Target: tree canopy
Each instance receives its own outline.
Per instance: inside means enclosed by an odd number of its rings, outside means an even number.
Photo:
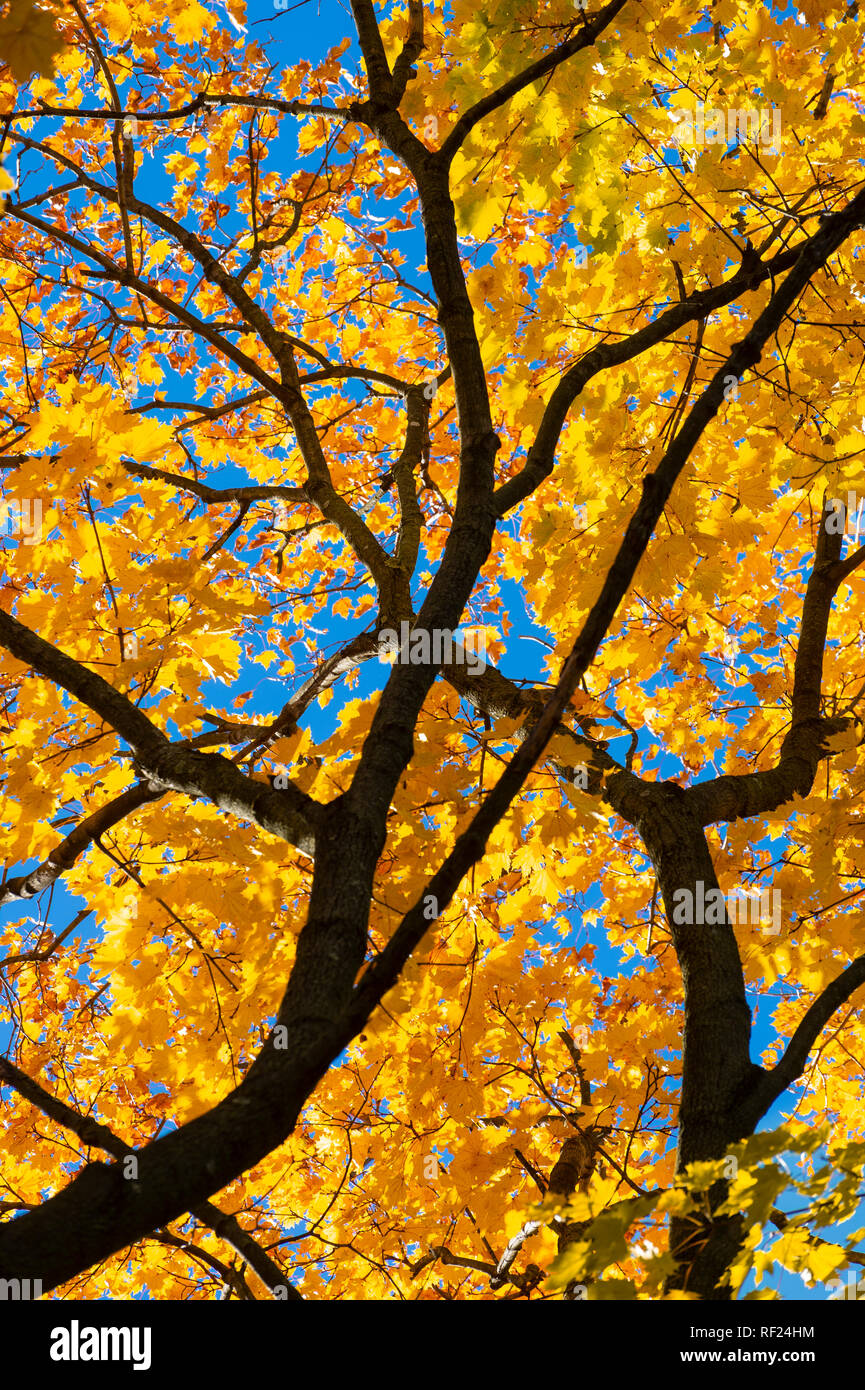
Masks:
[[[862,53],[865,23],[855,3],[511,0],[387,3],[278,7],[256,18],[237,0],[11,1],[0,20],[2,469],[0,1024],[0,1279],[37,1279],[58,1297],[190,1299],[689,1299],[770,1298],[862,1265],[863,1076],[863,816],[865,335]]]

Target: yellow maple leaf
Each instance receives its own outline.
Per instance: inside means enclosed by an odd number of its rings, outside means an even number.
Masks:
[[[179,43],[193,42],[215,25],[216,19],[196,0],[191,3],[185,5],[174,14],[172,21],[173,35]]]
[[[841,1247],[827,1242],[821,1244],[812,1250],[808,1257],[808,1265],[814,1278],[819,1282],[824,1282],[838,1267],[846,1262],[846,1251]]]
[[[39,9],[32,0],[12,0],[9,12],[0,22],[0,62],[8,66],[16,80],[24,83],[34,72],[49,78],[54,72],[54,58],[64,45],[54,25],[52,15],[48,11]]]
[[[120,0],[110,0],[103,8],[101,17],[110,38],[116,43],[123,43],[128,38],[132,28],[132,16],[126,5]]]

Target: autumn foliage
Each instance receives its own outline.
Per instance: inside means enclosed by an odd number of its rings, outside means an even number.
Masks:
[[[490,1299],[776,1297],[783,1270],[824,1283],[856,1261],[865,1149],[862,1046],[865,610],[856,514],[863,498],[865,317],[862,55],[865,17],[837,0],[804,0],[782,13],[749,0],[575,6],[571,0],[354,1],[342,35],[311,6],[254,23],[238,0],[11,1],[0,18],[2,468],[0,1026],[0,1277],[39,1278],[59,1298],[195,1298]],[[484,662],[394,659],[382,635],[402,626],[479,640]],[[674,910],[706,888],[767,894],[781,914],[699,921]]]

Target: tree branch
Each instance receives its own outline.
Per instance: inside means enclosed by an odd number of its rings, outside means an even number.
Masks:
[[[590,380],[600,372],[632,360],[650,348],[668,339],[671,334],[688,323],[701,320],[713,311],[735,301],[743,294],[776,277],[794,265],[802,247],[780,253],[770,262],[740,268],[729,280],[717,286],[695,292],[655,316],[650,323],[616,343],[601,342],[566,370],[547,401],[539,427],[524,464],[516,474],[496,490],[495,499],[498,514],[501,518],[532,493],[553,471],[559,438],[570,408]]]
[[[171,743],[138,708],[103,679],[44,640],[6,612],[0,611],[0,644],[21,661],[74,696],[102,718],[133,748],[143,775],[151,784],[150,791],[174,790],[207,797],[220,808],[249,819],[310,855],[313,851],[320,805],[292,785],[280,791],[247,778],[229,759]]]
[[[754,773],[716,777],[684,790],[690,808],[702,825],[731,821],[777,809],[797,796],[808,795],[821,760],[832,755],[825,745],[826,738],[853,726],[854,718],[820,716],[824,654],[833,600],[840,584],[857,567],[840,561],[842,534],[827,531],[825,505],[819,522],[815,554],[804,597],[791,700],[791,726],[782,743],[776,767]]]
[[[40,100],[35,108],[21,109],[9,113],[4,119],[10,121],[37,118],[41,116],[61,117],[70,116],[77,120],[88,119],[120,122],[130,119],[146,122],[171,121],[186,118],[204,109],[231,105],[273,109],[289,115],[331,115],[346,120],[350,119],[349,112],[324,104],[284,100],[252,94],[243,95],[201,92],[189,102],[177,108],[169,108],[152,111],[137,108],[114,110],[102,108],[92,108],[55,106]]]
[[[110,1128],[85,1115],[53,1096],[14,1064],[0,1056],[0,1081],[12,1086],[20,1095],[61,1126],[73,1132],[86,1147],[99,1147],[120,1161],[131,1157],[137,1162],[136,1151],[112,1132]],[[302,1301],[302,1296],[289,1284],[283,1271],[240,1225],[234,1215],[226,1213],[208,1201],[200,1204],[190,1214],[225,1240],[250,1266],[272,1292],[285,1293],[286,1298]],[[181,1238],[171,1235],[170,1243],[184,1248],[188,1243]],[[159,1238],[163,1238],[166,1233],[158,1231]]]
[[[596,39],[624,7],[627,0],[612,0],[594,18],[586,23],[577,34],[562,43],[520,73],[511,78],[495,91],[476,103],[460,117],[441,148],[441,157],[449,165],[473,128],[488,115],[502,106],[516,94],[553,71],[572,56],[594,45]]]
[[[166,483],[197,497],[207,503],[249,503],[260,500],[281,499],[291,503],[309,502],[310,498],[304,488],[287,485],[252,485],[220,489],[212,487],[195,479],[129,460],[120,460],[124,469],[132,475]]]
[[[804,1015],[776,1066],[769,1071],[762,1070],[752,1089],[737,1110],[736,1120],[743,1134],[750,1134],[774,1101],[792,1085],[805,1069],[809,1053],[819,1034],[832,1016],[865,982],[865,956],[860,956],[829,984],[811,1004]]]
[[[78,858],[93,842],[135,810],[148,803],[161,799],[166,793],[162,790],[155,790],[144,782],[134,786],[81,821],[60,843],[43,863],[25,874],[5,881],[0,887],[0,907],[16,901],[29,899],[52,885]]]

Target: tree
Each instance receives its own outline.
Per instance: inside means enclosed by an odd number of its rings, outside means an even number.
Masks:
[[[71,1293],[210,1298],[219,1284],[240,1297],[622,1297],[728,1299],[773,1263],[823,1279],[856,1259],[856,1235],[827,1239],[862,1201],[861,985],[863,612],[857,527],[863,408],[861,113],[858,8],[814,0],[780,17],[760,4],[535,3],[352,5],[354,34],[286,9],[259,39],[238,5],[73,3],[61,12],[22,5],[1,22],[3,151],[10,186],[0,232],[4,358],[3,827],[4,1144],[0,1274]],[[308,58],[282,62],[279,32],[306,40]]]

